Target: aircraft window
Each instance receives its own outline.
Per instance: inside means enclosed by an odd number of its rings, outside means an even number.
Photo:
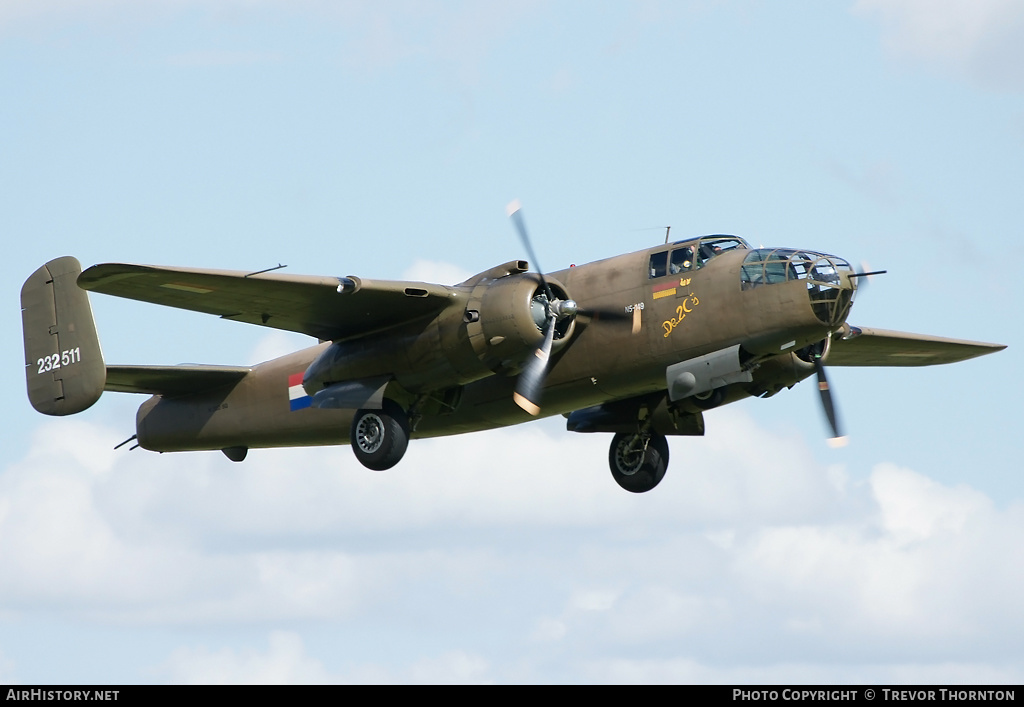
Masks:
[[[763,257],[768,254],[762,250],[754,250],[747,255],[741,268],[741,285],[742,289],[750,289],[757,284],[763,284],[763,267],[762,263]]]
[[[649,271],[649,277],[653,279],[667,274],[667,269],[668,251],[663,251],[661,252],[652,254],[650,258]]]
[[[691,269],[693,265],[693,246],[687,246],[672,251],[669,268],[670,274],[676,274]]]
[[[739,238],[727,236],[725,237],[716,237],[702,238],[697,248],[696,267],[700,268],[710,259],[722,253],[736,249],[748,249],[749,247],[746,242]]]
[[[801,252],[797,252],[789,260],[790,275],[789,279],[808,279],[810,276],[810,272],[813,265],[813,259],[811,255]]]
[[[852,270],[847,262],[838,258],[815,253],[798,251],[790,249],[759,249],[752,251],[747,255],[741,268],[741,289],[750,289],[761,285],[785,282],[791,280],[808,280],[808,290],[823,290],[841,286],[840,270]]]
[[[834,264],[828,260],[821,260],[816,263],[811,271],[811,279],[815,281],[835,285],[840,285],[840,277]]]
[[[787,261],[772,260],[764,263],[764,271],[765,273],[764,282],[768,284],[773,284],[787,281]]]

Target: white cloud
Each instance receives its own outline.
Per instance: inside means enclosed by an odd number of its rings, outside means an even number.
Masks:
[[[168,673],[170,682],[181,684],[328,684],[339,682],[328,674],[320,662],[308,656],[300,636],[292,632],[272,632],[268,640],[269,645],[266,653],[250,649],[238,651],[229,649],[211,650],[204,647],[177,649],[161,668],[161,672]]]
[[[841,632],[850,636],[873,636],[893,641],[929,638],[948,647],[983,636],[1008,635],[1007,626],[1024,621],[1024,612],[1006,599],[1012,587],[1024,584],[1023,516],[1019,505],[997,512],[987,497],[966,487],[947,488],[913,471],[882,464],[873,471],[869,484],[878,509],[874,515],[837,526],[801,526],[769,528],[756,532],[737,554],[737,568],[749,584],[765,602],[784,602],[794,620],[806,622],[813,617],[825,635]]]
[[[682,658],[650,659],[625,659],[595,662],[586,666],[589,678],[592,682],[654,684],[794,685],[864,684],[917,685],[1009,685],[1018,683],[1023,672],[1017,665],[995,667],[985,664],[963,663],[943,663],[932,665],[909,663],[886,664],[882,663],[843,664],[827,663],[773,663],[769,665],[746,664],[732,665],[711,664]]]
[[[304,335],[286,331],[274,330],[262,337],[258,342],[248,359],[252,363],[261,363],[293,353],[316,344],[316,340]]]
[[[940,534],[961,534],[970,521],[991,512],[992,504],[988,497],[963,484],[953,488],[947,487],[930,480],[910,470],[882,464],[877,469],[872,481],[873,494],[881,512],[883,526],[896,542],[903,544],[926,540]]]
[[[744,415],[727,408],[710,415],[707,438],[672,440],[674,466],[656,491],[639,496],[618,490],[606,469],[606,437],[558,432],[559,421],[453,438],[414,442],[404,463],[384,474],[365,471],[345,448],[256,450],[240,465],[213,453],[166,455],[110,450],[120,435],[93,424],[66,419],[41,424],[29,454],[0,475],[0,603],[10,621],[46,610],[100,625],[157,626],[273,627],[307,619],[336,628],[339,635],[386,635],[404,647],[387,660],[348,654],[325,667],[321,641],[312,652],[298,629],[272,633],[267,645],[189,639],[159,670],[178,682],[474,682],[553,679],[675,681],[859,680],[940,675],[944,664],[965,678],[1014,679],[1015,641],[1024,623],[1017,592],[1024,581],[1024,507],[998,508],[984,495],[966,486],[949,487],[908,469],[879,464],[867,483],[851,481],[838,469],[822,469],[800,438],[786,439],[761,431]]]
[[[414,281],[448,285],[460,283],[469,278],[473,274],[457,266],[441,261],[431,261],[418,259],[402,273],[402,279]]]
[[[460,651],[454,651],[435,658],[428,658],[419,660],[411,667],[411,682],[419,684],[483,684],[490,681],[486,679],[489,668],[488,662],[480,657]]]
[[[435,656],[421,657],[408,664],[385,666],[369,663],[361,663],[342,673],[333,673],[325,668],[322,662],[310,655],[300,635],[291,631],[273,631],[267,638],[267,649],[248,647],[239,649],[227,648],[211,649],[205,646],[177,648],[154,672],[166,676],[169,682],[180,684],[381,684],[385,683],[452,684],[487,683],[489,663],[479,656],[460,651],[451,651]]]
[[[1024,5],[1014,0],[858,0],[853,7],[857,14],[878,18],[882,25],[884,41],[888,49],[896,54],[940,63],[984,85],[1017,90],[1024,90]]]

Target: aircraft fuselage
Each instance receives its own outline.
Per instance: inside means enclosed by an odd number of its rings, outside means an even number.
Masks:
[[[814,368],[797,359],[794,352],[828,337],[843,321],[825,321],[812,309],[805,280],[784,281],[769,287],[743,287],[740,270],[749,251],[740,249],[722,253],[698,268],[656,275],[648,265],[673,243],[552,273],[549,277],[591,310],[619,315],[618,319],[601,314],[577,317],[572,345],[554,351],[543,394],[541,416],[561,414],[613,401],[665,391],[668,366],[740,345],[746,357],[757,363],[751,383],[727,386],[726,402],[750,395],[770,394],[812,374]],[[491,286],[487,284],[448,287],[453,303],[438,315],[338,344],[326,342],[259,365],[236,384],[200,394],[150,398],[138,409],[137,430],[140,446],[157,451],[347,444],[354,409],[314,407],[302,378],[317,360],[337,380],[391,377],[386,394],[417,410],[412,438],[464,433],[525,422],[533,418],[512,401],[518,368],[484,349],[509,345],[498,337],[474,339],[471,317],[478,289]],[[435,386],[434,381],[456,381],[451,385]],[[629,324],[638,316],[638,332]],[[519,273],[510,278],[537,277]],[[849,278],[842,284],[852,290]]]

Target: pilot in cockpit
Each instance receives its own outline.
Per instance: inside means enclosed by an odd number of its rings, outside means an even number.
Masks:
[[[721,252],[721,246],[705,243],[699,246],[699,259],[698,264],[702,265],[707,262],[707,261]]]
[[[671,255],[671,261],[669,266],[670,274],[678,274],[692,268],[693,252],[692,246],[687,246],[674,250]]]

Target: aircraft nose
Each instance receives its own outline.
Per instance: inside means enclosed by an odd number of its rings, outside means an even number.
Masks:
[[[815,315],[820,321],[832,328],[844,322],[849,313],[856,288],[856,279],[851,277],[852,269],[848,262],[834,256],[823,255],[818,258],[810,269],[807,285],[809,299]]]

